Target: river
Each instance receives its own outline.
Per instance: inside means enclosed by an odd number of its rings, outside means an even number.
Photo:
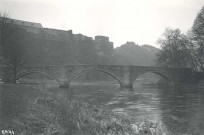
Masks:
[[[148,119],[157,122],[159,122],[163,129],[175,133],[175,134],[182,133],[182,134],[187,133],[198,134],[203,135],[204,131],[204,81],[198,83],[181,85],[171,86],[162,86],[154,84],[149,84],[135,83],[133,89],[121,89],[118,84],[112,83],[105,83],[100,81],[96,83],[71,83],[70,89],[59,89],[58,86],[51,86],[47,85],[50,91],[61,92],[65,92],[70,95],[81,100],[88,102],[92,104],[100,104],[105,105],[113,111],[119,113],[135,117],[139,120]],[[21,84],[19,88],[12,86],[13,91],[17,92],[25,86]],[[6,87],[10,88],[10,86],[4,86]],[[18,88],[19,90],[14,90]]]
[[[84,100],[93,104],[102,104],[108,106],[112,110],[117,113],[121,113],[135,117],[139,120],[148,119],[153,121],[158,122],[167,130],[176,133],[187,133],[200,134],[204,133],[204,82],[193,84],[180,85],[172,86],[163,86],[147,84],[135,84],[133,89],[120,89],[118,85],[111,84],[107,85],[77,85],[72,84],[70,88],[74,97],[76,97],[81,100]]]

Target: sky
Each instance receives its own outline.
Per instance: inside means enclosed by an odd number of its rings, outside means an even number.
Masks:
[[[10,13],[10,18],[21,20],[41,23],[45,28],[53,28],[65,30],[72,30],[75,35],[79,33],[93,38],[97,35],[109,36],[110,41],[114,42],[114,47],[117,47],[121,45],[126,43],[127,41],[131,42],[132,41],[139,45],[148,44],[159,48],[157,41],[161,36],[165,29],[165,28],[169,27],[174,29],[178,28],[184,33],[191,29],[195,18],[199,11],[204,5],[204,0],[0,0],[0,11],[3,12],[5,11]]]

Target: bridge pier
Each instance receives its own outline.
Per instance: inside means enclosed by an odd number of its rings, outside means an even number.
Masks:
[[[67,90],[70,86],[70,83],[64,82],[63,82],[59,84],[59,88],[67,88]]]
[[[133,88],[133,84],[131,83],[125,83],[120,86],[122,88]]]

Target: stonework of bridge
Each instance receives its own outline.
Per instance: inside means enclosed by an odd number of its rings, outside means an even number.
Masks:
[[[21,72],[18,74],[16,79],[19,79],[27,75],[35,73],[40,73],[49,77],[55,80],[59,83],[60,87],[69,87],[71,82],[78,77],[83,74],[87,72],[96,71],[102,72],[109,75],[115,79],[116,80],[117,80],[121,87],[132,87],[134,82],[137,78],[145,73],[149,72],[157,74],[162,77],[166,79],[170,82],[179,82],[185,80],[185,78],[189,77],[189,74],[191,74],[191,70],[186,68],[182,69],[174,69],[157,67],[139,66],[132,66],[112,65],[64,65],[62,66],[51,66],[31,67],[26,67],[22,68]]]

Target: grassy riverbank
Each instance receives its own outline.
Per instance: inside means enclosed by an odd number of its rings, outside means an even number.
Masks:
[[[6,85],[1,87],[1,107],[0,105],[1,113],[1,120],[0,124],[1,130],[6,129],[14,130],[16,134],[27,135],[38,135],[36,134],[45,135],[97,135],[117,135],[132,134],[136,131],[133,131],[131,124],[135,122],[133,118],[123,115],[116,114],[107,109],[105,106],[91,105],[87,103],[74,99],[71,92],[67,94],[62,93],[58,94],[47,91],[43,86],[39,87],[25,87],[18,85]]]
[[[135,130],[131,124],[138,122],[136,118],[132,118],[132,117],[114,113],[105,106],[99,105],[92,105],[82,101],[73,98],[72,91],[68,92],[67,94],[58,92],[58,94],[49,91],[43,86],[36,86],[32,87],[28,86],[27,87],[18,85],[13,85],[9,86],[1,86],[1,104],[0,108],[1,112],[1,123],[0,127],[3,129],[9,129],[15,131],[16,134],[21,135],[134,135],[138,134],[142,135],[145,133],[138,133],[138,130]],[[166,132],[163,128],[158,126],[157,131],[157,135],[162,135]],[[145,128],[149,128],[151,123],[147,121]],[[168,134],[171,135],[171,133]]]
[[[125,132],[130,131],[130,126],[128,126],[130,122],[127,118],[114,115],[103,106],[92,106],[86,103],[83,103],[77,100],[73,99],[71,95],[66,96],[62,94],[58,95],[55,95],[50,92],[43,90],[27,87],[30,90],[27,90],[20,86],[3,86],[1,90],[1,129],[10,129],[14,131],[18,134],[28,135],[39,134],[49,135],[54,134],[75,135],[82,134],[80,135],[88,134],[86,135],[97,134],[122,134]]]

